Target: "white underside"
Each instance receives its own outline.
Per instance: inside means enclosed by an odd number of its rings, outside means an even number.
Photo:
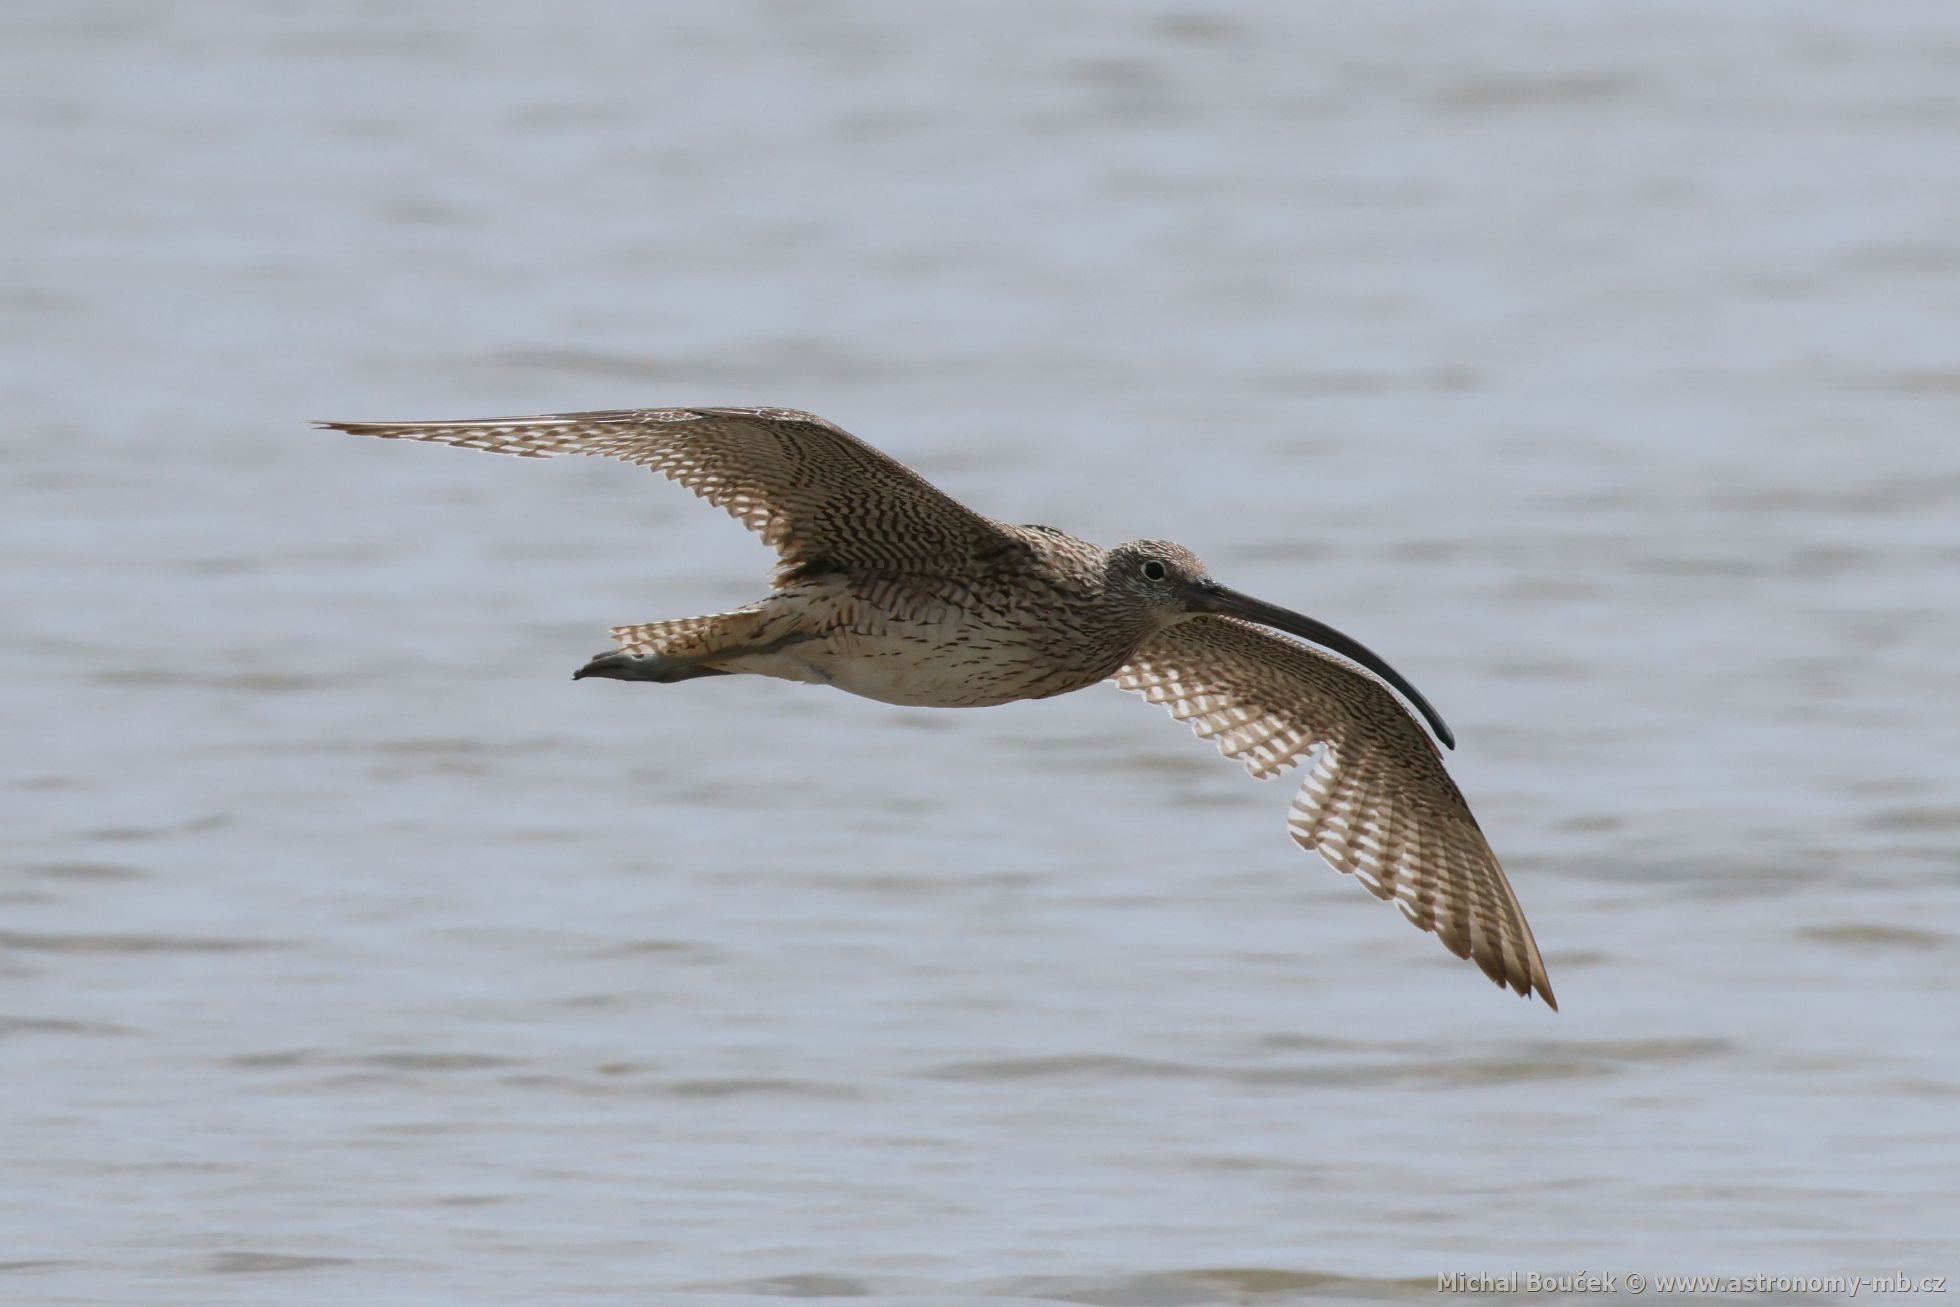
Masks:
[[[915,653],[894,651],[885,657],[863,653],[845,656],[826,642],[814,641],[775,653],[749,655],[718,661],[713,665],[730,672],[761,675],[794,682],[828,686],[875,701],[906,706],[958,707],[1006,701],[996,696],[976,696],[977,690],[968,680],[927,664],[923,666]]]
[[[955,642],[927,644],[915,637],[905,640],[852,633],[788,645],[775,652],[740,655],[715,661],[712,665],[729,672],[761,675],[794,682],[828,686],[870,700],[903,706],[954,707],[990,706],[1079,688],[1079,684],[1056,684],[1052,667],[1043,675],[1036,660],[1009,659],[978,669],[972,651]]]
[[[740,638],[755,652],[732,651],[708,664],[726,672],[761,675],[806,684],[826,685],[874,701],[906,706],[957,707],[988,706],[1064,692],[1095,682],[1115,669],[1084,668],[1078,677],[1058,661],[1053,633],[1032,614],[1011,613],[1006,621],[972,622],[962,606],[929,594],[862,595],[841,578],[777,594],[757,606],[760,626]],[[812,613],[825,614],[821,635],[804,639]],[[906,614],[902,620],[892,617],[893,608]]]

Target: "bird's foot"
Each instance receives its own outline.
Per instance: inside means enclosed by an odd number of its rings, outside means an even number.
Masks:
[[[720,669],[707,666],[695,660],[669,657],[658,654],[638,654],[621,651],[609,651],[596,656],[572,675],[574,680],[590,677],[661,683],[671,683],[701,677],[727,674]]]

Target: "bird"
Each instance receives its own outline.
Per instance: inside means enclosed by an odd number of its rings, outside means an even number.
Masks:
[[[465,420],[315,423],[347,434],[438,443],[533,458],[580,454],[614,459],[653,470],[739,520],[779,555],[767,597],[727,612],[613,627],[616,647],[590,658],[573,677],[670,684],[706,677],[754,674],[835,688],[886,704],[975,708],[1061,695],[1107,681],[1163,707],[1261,780],[1307,765],[1286,817],[1292,840],[1361,884],[1503,988],[1558,1006],[1520,902],[1436,747],[1456,741],[1434,706],[1375,652],[1327,624],[1223,586],[1188,548],[1148,538],[1105,549],[1049,525],[1008,525],[968,508],[901,463],[812,412],[775,407],[685,407],[604,410]]]

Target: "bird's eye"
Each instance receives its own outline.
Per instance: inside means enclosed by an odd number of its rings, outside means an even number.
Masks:
[[[1141,568],[1142,574],[1145,578],[1154,581],[1160,581],[1166,578],[1166,569],[1163,563],[1153,559],[1143,563]]]

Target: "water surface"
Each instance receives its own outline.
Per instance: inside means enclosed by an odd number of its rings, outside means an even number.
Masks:
[[[1150,1304],[1300,1298],[1431,1301],[1439,1272],[1952,1273],[1959,1216],[1960,464],[1960,13],[1931,1],[1891,5],[883,5],[13,4],[0,21],[0,126],[15,182],[0,215],[6,641],[1,646],[0,1298],[25,1302],[730,1302],[778,1294]],[[1188,542],[1230,583],[1353,630],[1424,687],[1463,742],[1452,763],[1527,905],[1565,1011],[1513,1000],[1285,839],[1287,783],[1256,787],[1156,711],[1110,689],[985,712],[933,714],[746,678],[659,688],[568,680],[610,624],[728,608],[757,595],[770,559],[733,524],[628,467],[506,460],[308,432],[303,422],[693,402],[796,404],[836,418],[987,512],[1111,541],[1156,534]]]

